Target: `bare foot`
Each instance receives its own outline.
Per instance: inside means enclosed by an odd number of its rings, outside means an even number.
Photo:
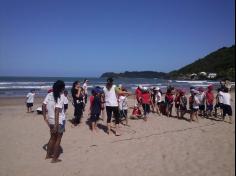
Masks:
[[[54,158],[53,157],[52,155],[50,156],[47,155],[45,158],[45,160],[50,159]]]
[[[60,159],[52,159],[51,163],[55,163],[63,161]]]

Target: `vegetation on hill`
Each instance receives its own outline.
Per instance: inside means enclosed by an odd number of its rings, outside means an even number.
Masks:
[[[189,74],[195,73],[197,74],[201,72],[213,73],[217,73],[217,78],[226,78],[226,77],[232,80],[235,80],[235,45],[231,46],[233,47],[224,47],[210,54],[205,57],[194,62],[178,70],[170,72],[169,75],[174,78],[183,76]]]
[[[201,72],[212,73],[216,73],[217,77],[213,79],[218,79],[227,78],[234,81],[235,79],[235,45],[234,45],[230,47],[224,47],[210,54],[203,58],[199,59],[192,63],[183,67],[178,70],[173,71],[169,73],[158,72],[150,71],[138,71],[140,72],[135,71],[131,72],[127,71],[123,73],[117,73],[109,72],[105,73],[100,77],[117,77],[138,78],[151,78],[172,79],[190,79],[190,75],[194,73],[198,74]],[[207,77],[199,76],[196,78],[201,79],[207,79]]]

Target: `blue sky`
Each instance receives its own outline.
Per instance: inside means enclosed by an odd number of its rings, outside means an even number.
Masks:
[[[225,46],[232,46],[235,42],[235,10],[234,0],[0,0],[0,75],[35,76],[99,76],[104,72],[111,71],[115,72],[148,70],[168,72],[181,67],[192,62],[197,59],[205,56],[211,52]]]

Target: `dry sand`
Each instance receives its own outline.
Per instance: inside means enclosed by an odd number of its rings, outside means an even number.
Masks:
[[[100,126],[99,134],[93,134],[86,123],[87,117],[87,110],[80,126],[72,128],[69,120],[66,125],[66,131],[62,139],[62,146],[64,151],[60,157],[63,161],[54,165],[48,160],[44,159],[46,153],[43,147],[48,141],[49,137],[49,130],[44,121],[42,116],[35,113],[26,113],[26,110],[23,98],[12,99],[6,98],[0,98],[0,105],[0,176],[74,176],[163,176],[235,176],[235,123],[229,124],[225,122],[206,119],[200,119],[199,123],[183,120],[150,114],[148,121],[138,120],[129,120],[131,127],[120,126],[122,136],[116,138],[113,134],[109,136],[102,130],[107,123],[100,121]],[[72,119],[73,115],[73,108],[70,103],[67,115],[67,119]],[[35,109],[41,105],[42,99],[37,98],[33,109]],[[235,99],[232,103],[233,110],[235,107]],[[130,107],[134,102],[130,99]],[[190,115],[185,115],[187,119]]]

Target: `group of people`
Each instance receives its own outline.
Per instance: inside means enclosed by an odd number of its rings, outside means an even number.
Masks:
[[[134,94],[128,91],[121,85],[117,86],[113,84],[113,78],[108,78],[104,88],[98,87],[93,88],[89,100],[90,104],[89,109],[89,114],[91,125],[91,130],[96,133],[97,129],[97,123],[99,120],[101,115],[106,111],[107,133],[110,134],[112,130],[116,136],[120,136],[119,125],[125,118],[125,125],[128,125],[128,109],[133,108],[132,115],[136,118],[141,118],[145,121],[149,120],[147,115],[151,112],[156,113],[159,115],[165,115],[171,118],[173,106],[176,110],[177,118],[184,118],[184,116],[188,111],[190,114],[190,121],[198,121],[198,116],[207,117],[211,117],[214,107],[216,116],[220,111],[223,120],[228,114],[232,123],[232,117],[231,98],[227,86],[221,86],[218,91],[216,97],[214,97],[213,90],[213,86],[209,85],[205,91],[202,87],[198,88],[190,87],[190,96],[187,98],[185,89],[176,89],[171,86],[168,87],[166,93],[162,93],[161,89],[157,87],[150,89],[146,87],[138,86]],[[52,159],[52,163],[59,162],[60,144],[63,133],[65,130],[65,124],[66,120],[65,113],[68,106],[68,93],[65,89],[65,82],[58,80],[53,84],[53,88],[48,93],[45,99],[44,99],[42,108],[44,119],[50,130],[50,138],[48,143],[46,159]],[[71,93],[73,99],[72,103],[74,107],[74,114],[73,125],[76,126],[80,123],[87,103],[88,93],[87,87],[88,80],[85,80],[82,86],[79,81],[75,81],[72,86]],[[129,107],[127,97],[131,95],[136,95],[134,107]],[[115,126],[116,127],[112,128],[112,117],[114,118]],[[215,107],[213,106],[215,102]],[[104,120],[104,115],[102,119]]]

